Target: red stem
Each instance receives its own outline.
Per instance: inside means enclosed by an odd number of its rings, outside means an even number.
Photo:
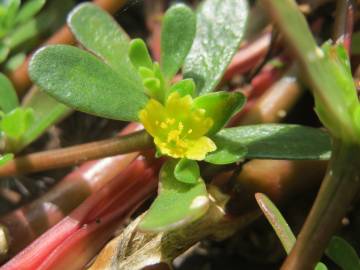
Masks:
[[[25,270],[46,269],[68,269],[70,264],[73,268],[81,267],[97,253],[106,242],[119,224],[121,222],[146,198],[155,190],[157,184],[156,177],[159,165],[148,165],[144,159],[140,158],[135,161],[122,173],[97,192],[93,194],[68,216],[45,233],[1,268],[5,270],[12,270],[21,269]],[[87,244],[89,240],[95,240],[91,244]],[[79,254],[73,250],[83,251]],[[106,203],[110,200],[111,204]]]
[[[43,196],[27,205],[0,218],[0,223],[4,225],[8,228],[10,240],[11,239],[9,254],[11,256],[15,254],[48,229],[57,223],[91,194],[96,192],[105,185],[113,178],[124,170],[140,153],[130,153],[132,154],[121,155],[107,158],[95,161],[86,162],[65,177],[53,188]],[[120,134],[125,135],[141,129],[140,125],[133,123],[125,128]]]

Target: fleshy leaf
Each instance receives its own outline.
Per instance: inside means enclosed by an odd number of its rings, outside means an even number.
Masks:
[[[289,254],[294,245],[296,241],[295,235],[293,233],[288,224],[277,207],[265,194],[261,193],[256,193],[255,196],[257,202],[260,208],[268,221],[271,225],[282,244],[287,254]]]
[[[113,119],[129,121],[137,120],[139,111],[145,106],[147,99],[142,88],[138,88],[137,83],[133,81],[125,74],[117,73],[106,64],[102,62],[95,56],[85,51],[71,46],[63,45],[52,45],[44,48],[38,51],[33,57],[31,61],[29,70],[32,80],[53,97],[59,101],[75,109],[96,115]]]
[[[360,269],[360,260],[355,250],[350,244],[340,237],[334,236],[331,240],[325,252],[326,255],[334,261],[337,265],[341,267],[341,269],[348,270],[356,270]]]
[[[198,177],[198,181],[192,185],[182,183],[175,178],[174,171],[176,164],[176,160],[168,160],[163,166],[160,172],[159,194],[148,211],[144,218],[138,226],[141,230],[158,232],[172,230],[190,223],[201,217],[207,210],[209,206],[209,200],[205,185],[202,179]]]
[[[14,155],[12,153],[8,153],[3,155],[0,154],[0,166],[5,165],[6,163],[14,158]]]
[[[214,152],[210,152],[206,157],[205,160],[206,162],[218,165],[223,165],[237,162],[245,158],[245,157],[247,153],[247,148],[243,145],[241,143],[229,141],[230,140],[219,140],[218,138],[215,142],[217,148]]]
[[[169,95],[174,92],[177,92],[181,95],[179,96],[184,96],[189,95],[193,97],[195,94],[195,86],[196,88],[194,81],[191,79],[184,79],[172,85],[169,91],[168,95]]]
[[[33,112],[32,109],[27,109],[21,108],[19,107],[7,114],[3,116],[3,117],[0,122],[0,129],[5,133],[7,137],[12,139],[14,140],[18,140],[26,131],[34,120],[33,116]]]
[[[47,0],[27,0],[22,6],[16,17],[15,23],[21,23],[25,22],[30,19],[37,13],[39,12],[41,8],[45,5],[46,1]]]
[[[295,236],[292,231],[285,219],[279,210],[273,202],[264,194],[260,193],[256,193],[255,196],[257,202],[260,208],[264,214],[266,218],[271,225],[282,244],[287,254],[289,254],[292,248],[295,244],[296,240]],[[315,265],[315,270],[327,270],[326,265],[320,262]]]
[[[197,108],[206,110],[206,116],[214,120],[214,124],[207,134],[213,134],[217,133],[220,129],[224,127],[229,120],[233,114],[240,110],[245,103],[246,99],[244,95],[238,92],[229,93],[221,91],[204,95],[197,97],[194,101],[194,106]]]
[[[211,138],[218,147],[218,151],[223,147],[230,149],[235,149],[237,144],[242,152],[241,146],[246,147],[247,151],[244,158],[275,159],[304,160],[322,160],[330,158],[331,144],[329,135],[322,130],[298,125],[286,124],[262,124],[258,125],[253,125],[238,127],[223,129]]]
[[[193,78],[196,84],[198,93],[203,94],[213,91],[218,83],[231,60],[238,48],[245,31],[245,27],[249,11],[247,0],[205,0],[197,12],[197,30],[193,45],[189,53],[186,58],[183,69],[185,78]]]
[[[316,264],[315,269],[316,270],[328,270],[327,266],[323,263],[321,262],[320,262]]]
[[[196,30],[196,17],[193,11],[188,7],[182,4],[177,4],[170,8],[165,14],[163,22],[161,38],[161,64],[162,70],[166,78],[171,79],[178,71],[182,65],[186,56],[190,50],[191,46],[193,42]]]
[[[109,14],[94,4],[88,3],[84,3],[77,6],[70,14],[68,18],[68,25],[78,41],[89,50],[93,52],[122,76],[132,80],[136,89],[142,88],[141,80],[140,77],[132,65],[128,56],[129,48],[129,38],[125,32]]]
[[[0,108],[3,112],[7,113],[19,106],[19,103],[17,95],[15,90],[11,82],[4,74],[0,73]]]
[[[140,67],[145,67],[149,69],[153,69],[153,64],[146,45],[144,41],[141,39],[135,39],[131,41],[129,51],[129,57],[132,63],[137,69]]]
[[[176,179],[184,183],[192,184],[196,184],[197,183],[200,176],[200,171],[198,163],[196,161],[183,158],[177,163],[174,171],[174,175]]]

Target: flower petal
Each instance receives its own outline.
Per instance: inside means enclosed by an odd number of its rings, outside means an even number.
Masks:
[[[186,155],[186,158],[194,160],[203,160],[205,157],[207,153],[211,152],[216,150],[216,146],[214,142],[209,138],[205,136],[203,136],[196,140],[189,141],[189,145],[185,155]]]
[[[159,127],[160,123],[165,121],[167,118],[167,113],[164,107],[161,103],[154,99],[150,99],[144,109],[140,111],[139,116],[139,118],[141,122],[144,126],[147,131],[154,137],[163,136],[162,131]]]

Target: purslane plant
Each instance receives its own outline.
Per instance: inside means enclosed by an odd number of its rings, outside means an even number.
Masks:
[[[245,104],[245,97],[239,92],[230,93],[221,91],[212,93],[241,41],[248,12],[247,1],[224,0],[204,1],[196,15],[186,5],[174,5],[164,15],[161,42],[161,63],[153,63],[144,42],[138,38],[130,42],[128,38],[108,14],[91,4],[81,4],[69,15],[68,24],[78,40],[90,53],[74,47],[61,45],[50,46],[40,49],[34,56],[30,64],[30,75],[33,81],[49,94],[65,104],[78,110],[108,118],[126,121],[140,121],[153,139],[158,155],[167,157],[159,176],[160,180],[158,196],[147,213],[139,226],[144,230],[156,231],[173,229],[193,221],[205,213],[210,202],[204,181],[202,180],[198,161],[203,161],[219,165],[237,162],[246,158],[328,159],[330,145],[328,135],[320,130],[294,125],[261,125],[231,128],[224,128],[228,120]],[[175,76],[184,63],[184,79],[175,82]],[[224,22],[223,17],[229,17],[228,21]]]

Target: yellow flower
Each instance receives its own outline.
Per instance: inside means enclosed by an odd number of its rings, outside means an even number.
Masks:
[[[174,158],[186,158],[194,160],[203,160],[208,152],[216,151],[216,145],[211,139],[205,136],[213,124],[213,120],[209,117],[205,117],[205,110],[193,107],[193,98],[189,95],[181,97],[178,91],[170,94],[164,105],[154,99],[150,99],[144,109],[140,111],[139,116],[141,122],[145,128],[154,138],[154,142],[162,154],[170,156]]]

